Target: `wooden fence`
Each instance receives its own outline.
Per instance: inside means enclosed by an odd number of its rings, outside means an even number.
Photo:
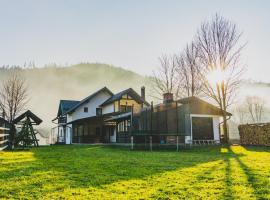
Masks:
[[[4,128],[0,127],[0,151],[1,151],[7,148],[8,146],[8,138],[9,134],[6,132],[10,130],[8,128]]]

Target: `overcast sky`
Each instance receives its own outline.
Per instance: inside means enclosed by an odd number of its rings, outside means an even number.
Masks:
[[[0,65],[8,64],[22,65],[26,62],[34,61],[36,65],[42,66],[47,63],[70,64],[81,62],[98,62],[110,64],[132,70],[141,74],[151,74],[153,69],[158,66],[158,57],[163,54],[178,53],[193,37],[202,21],[208,19],[217,12],[235,22],[244,34],[243,39],[249,43],[243,53],[242,61],[249,67],[245,77],[270,82],[270,9],[270,1],[266,0],[249,1],[245,0],[199,0],[195,1],[165,0],[106,0],[87,1],[79,0],[43,0],[0,0]]]

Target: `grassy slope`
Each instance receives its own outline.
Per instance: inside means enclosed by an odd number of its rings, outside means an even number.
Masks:
[[[211,147],[188,149],[177,152],[165,152],[131,151],[125,148],[104,146],[59,146],[45,147],[28,151],[14,152],[0,152],[0,198],[59,199],[57,198],[70,199],[165,199],[262,199],[270,199],[270,149],[259,147],[246,148],[239,146],[229,147]]]

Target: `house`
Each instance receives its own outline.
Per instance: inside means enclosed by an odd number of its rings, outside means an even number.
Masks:
[[[145,88],[141,87],[141,96],[131,88],[115,94],[105,87],[80,101],[60,100],[57,117],[53,120],[57,125],[52,132],[56,135],[55,140],[51,143],[62,143],[66,144],[77,143],[127,143],[131,142],[140,143],[147,143],[151,137],[154,143],[164,144],[175,143],[183,143],[187,144],[198,143],[220,143],[221,139],[222,111],[217,107],[197,97],[190,97],[177,100],[173,100],[173,95],[169,93],[164,94],[163,104],[151,105],[145,99]],[[226,114],[229,118],[231,114],[227,112]]]
[[[57,117],[52,121],[58,125],[51,131],[56,137],[52,136],[53,140],[52,143],[62,143],[66,144],[77,143],[111,143],[118,142],[117,129],[123,126],[124,122],[127,127],[130,122],[130,118],[124,119],[121,123],[109,121],[106,120],[129,113],[133,110],[139,112],[141,108],[148,107],[149,103],[145,101],[145,88],[141,87],[141,96],[131,88],[120,92],[116,94],[112,93],[106,86],[80,101],[68,100],[60,100]]]

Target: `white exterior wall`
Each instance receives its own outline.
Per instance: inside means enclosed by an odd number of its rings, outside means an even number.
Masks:
[[[213,129],[214,133],[214,140],[215,140],[219,141],[220,144],[220,136],[219,130],[220,131],[219,129],[220,117],[213,117],[213,127],[214,131]]]
[[[79,119],[96,116],[96,108],[97,108],[104,102],[109,98],[112,96],[106,92],[101,92],[89,100],[89,102],[87,102],[79,106],[71,115],[71,121],[73,121]],[[88,112],[84,112],[84,107],[88,107]],[[70,122],[69,120],[68,122]]]
[[[67,117],[67,123],[72,121],[72,114],[68,114],[66,115]]]
[[[113,133],[114,131],[114,135],[112,136],[110,136],[110,142],[115,143],[116,141],[116,129],[115,127]]]
[[[191,136],[186,136],[186,140],[185,142],[189,144],[192,143],[193,138],[192,135],[193,137],[192,130],[193,130],[192,127],[192,117],[211,117],[213,120],[213,126],[214,140],[216,140],[219,144],[220,142],[220,135],[219,130],[220,116],[215,115],[211,115],[195,114],[190,114],[191,126]]]
[[[72,144],[72,140],[71,142],[72,136],[72,124],[68,125],[66,127],[66,144]]]
[[[113,113],[114,111],[114,103],[112,103],[107,105],[103,107],[102,108],[102,114]]]

